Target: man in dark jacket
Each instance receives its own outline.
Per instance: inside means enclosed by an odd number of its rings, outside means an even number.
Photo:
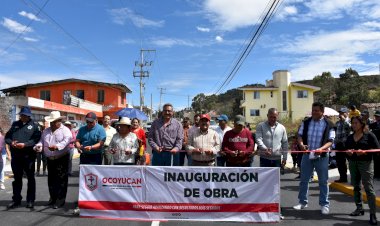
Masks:
[[[298,199],[300,203],[292,208],[299,210],[306,208],[308,203],[308,196],[307,198],[310,175],[314,172],[314,168],[317,173],[319,182],[320,193],[319,198],[319,204],[321,207],[321,214],[329,214],[329,201],[328,197],[329,191],[327,180],[328,180],[328,168],[329,158],[327,153],[334,141],[335,135],[334,124],[323,116],[324,112],[324,104],[315,101],[312,106],[312,117],[309,119],[303,122],[298,132],[298,142],[299,148],[303,151],[308,150],[310,151],[303,154],[301,166],[301,175]]]
[[[18,207],[21,203],[22,198],[21,194],[23,173],[25,172],[28,180],[27,191],[27,198],[26,196],[27,203],[26,208],[33,208],[36,194],[36,187],[34,173],[35,169],[36,153],[33,149],[34,145],[39,141],[41,134],[38,123],[33,121],[31,118],[32,115],[30,107],[22,107],[20,113],[20,119],[14,122],[5,137],[5,141],[10,147],[12,158],[11,165],[14,176],[14,181],[12,182],[13,192],[12,202],[6,207],[9,209]]]

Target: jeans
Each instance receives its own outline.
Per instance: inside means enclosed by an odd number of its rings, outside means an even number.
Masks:
[[[66,198],[67,191],[68,185],[68,172],[69,154],[66,154],[58,159],[52,160],[51,159],[47,159],[48,163],[47,167],[49,172],[48,177],[48,185],[49,189],[50,199],[54,201],[59,200],[65,200]]]
[[[301,167],[301,173],[299,193],[298,198],[300,204],[306,205],[308,202],[308,196],[309,184],[310,176],[314,169],[316,170],[318,177],[320,193],[319,196],[319,205],[322,206],[329,207],[329,202],[328,197],[329,193],[329,189],[327,181],[328,181],[328,166],[329,160],[328,156],[324,157],[320,157],[315,159],[309,159],[309,154],[304,154],[302,158]]]
[[[157,151],[153,151],[152,167],[153,166],[179,166],[179,152],[178,152],[173,155],[172,154],[171,152],[167,151],[163,151],[159,153]],[[173,161],[172,159],[173,157]]]
[[[191,155],[188,155],[187,152],[182,151],[182,152],[179,153],[179,164],[180,166],[184,166],[185,160],[185,156],[187,159],[187,165],[190,166],[192,165],[192,159]]]
[[[4,183],[4,171],[6,163],[7,155],[8,154],[2,154],[2,157],[0,163],[0,172],[1,170],[0,177],[0,182]]]
[[[220,167],[224,167],[226,164],[226,158],[223,156],[217,156],[217,166]]]
[[[279,160],[272,160],[260,157],[260,167],[281,167],[281,162],[280,158]]]

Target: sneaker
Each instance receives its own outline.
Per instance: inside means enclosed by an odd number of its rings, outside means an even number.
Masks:
[[[307,204],[303,205],[304,204],[300,204],[293,206],[293,209],[297,210],[301,210],[306,208],[309,206]]]
[[[74,215],[80,215],[80,211],[79,207],[76,207],[73,212]]]
[[[281,213],[280,216],[280,220],[284,220],[285,218]]]
[[[5,190],[5,186],[3,182],[0,182],[0,188],[1,190]]]
[[[328,215],[329,213],[329,207],[323,206],[321,208],[321,213],[324,215]]]

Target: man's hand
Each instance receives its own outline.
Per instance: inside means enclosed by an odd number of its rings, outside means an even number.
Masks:
[[[359,156],[360,156],[368,154],[363,150],[359,150],[355,153]]]
[[[177,153],[178,151],[176,149],[172,149],[171,151],[170,149],[170,153],[173,155]]]
[[[349,156],[352,156],[353,155],[353,151],[351,150],[347,150],[346,154]]]
[[[17,140],[13,140],[15,141],[12,141],[11,146],[14,148],[16,148],[16,144],[19,142]]]
[[[86,146],[82,149],[84,149],[84,151],[90,152],[92,148],[92,146]]]
[[[155,149],[157,153],[161,153],[163,149],[162,147],[158,147],[158,145]]]
[[[269,148],[265,149],[265,152],[264,152],[266,156],[271,156],[272,154],[273,153],[271,148]]]
[[[286,160],[283,159],[281,163],[281,164],[283,168],[286,164]]]
[[[25,146],[25,144],[23,143],[16,143],[15,148],[19,149],[23,149]]]
[[[314,154],[318,156],[322,154],[324,150],[323,150],[319,148],[315,150]]]
[[[204,150],[204,153],[207,155],[213,155],[213,151],[211,150]]]
[[[130,150],[125,150],[125,154],[127,155],[131,155],[132,153],[132,151]]]
[[[196,148],[192,150],[192,153],[199,154],[201,154],[202,151],[198,148]]]
[[[33,149],[37,152],[41,152],[42,150],[42,145],[35,145]]]
[[[59,149],[58,148],[56,145],[51,145],[51,147],[50,145],[48,149],[51,151],[55,151]]]

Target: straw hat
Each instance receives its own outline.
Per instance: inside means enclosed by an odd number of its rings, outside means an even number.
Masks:
[[[61,119],[66,118],[66,116],[61,116],[60,112],[58,111],[52,111],[49,116],[46,116],[45,119],[46,122],[51,122]]]
[[[131,125],[131,122],[130,118],[126,117],[122,117],[119,122],[115,123],[117,124],[120,125]]]

